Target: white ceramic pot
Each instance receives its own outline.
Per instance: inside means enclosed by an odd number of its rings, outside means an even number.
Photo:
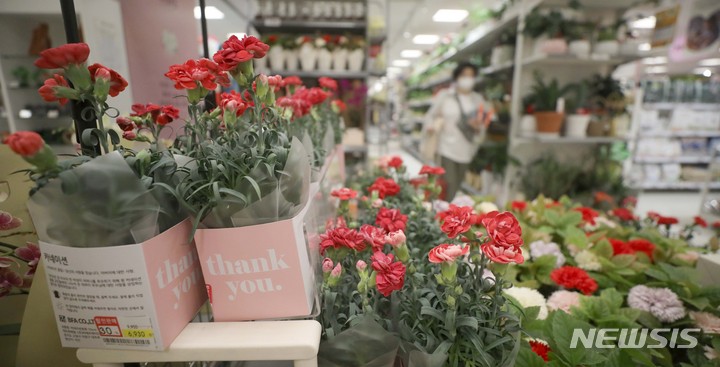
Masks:
[[[619,48],[620,50],[619,42],[615,40],[608,41],[600,41],[596,43],[593,52],[597,54],[610,55],[615,55],[619,54]]]
[[[334,50],[332,54],[333,58],[332,69],[334,71],[343,71],[347,70],[348,56],[348,50],[344,48],[339,48]]]
[[[330,71],[333,59],[333,56],[331,52],[324,48],[318,49],[317,70],[322,71]]]
[[[535,117],[531,114],[526,114],[521,118],[520,125],[520,135],[525,137],[529,137],[535,134],[537,129]]]
[[[512,61],[514,54],[515,50],[515,46],[511,45],[501,45],[495,47],[492,49],[491,58],[490,64],[494,66],[503,64]]]
[[[268,55],[270,66],[274,71],[280,71],[285,70],[285,54],[284,50],[282,46],[277,45],[270,48],[267,55]]]
[[[311,71],[315,70],[315,65],[317,61],[318,57],[318,51],[313,45],[309,43],[305,43],[300,47],[298,52],[301,70],[306,71]]]
[[[579,58],[585,59],[589,58],[591,50],[591,43],[587,40],[576,40],[568,43],[568,49],[569,53]]]
[[[586,137],[588,125],[590,121],[591,115],[588,114],[582,115],[577,114],[567,115],[566,124],[566,136],[571,137]]]
[[[299,62],[298,49],[293,49],[295,50],[285,50],[285,52],[286,70],[291,71],[297,71]]]
[[[535,49],[535,54],[545,54],[552,55],[563,54],[567,53],[568,47],[567,41],[563,38],[549,38],[541,37],[536,40]]]
[[[265,57],[258,59],[254,59],[254,68],[257,73],[262,73],[267,74],[269,70],[268,62],[269,58],[269,57]]]
[[[365,57],[365,49],[356,49],[348,52],[348,70],[355,72],[361,71],[363,68],[363,64]]]

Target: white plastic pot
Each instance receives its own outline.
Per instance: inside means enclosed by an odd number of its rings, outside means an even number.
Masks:
[[[318,57],[318,50],[314,46],[309,43],[304,43],[300,48],[298,52],[301,70],[306,71],[311,71],[315,70],[315,65],[317,61]]]
[[[587,129],[592,115],[587,114],[581,115],[577,114],[567,115],[566,124],[566,136],[571,137],[587,137]]]
[[[567,41],[563,38],[551,38],[541,37],[536,40],[535,49],[535,54],[546,54],[550,55],[563,54],[567,53],[568,49]]]
[[[569,53],[579,58],[585,59],[589,58],[591,50],[591,43],[587,40],[576,40],[568,43],[568,49]]]
[[[331,52],[324,48],[318,49],[317,70],[322,71],[330,71],[333,60],[333,56]]]
[[[285,50],[286,66],[286,70],[291,71],[297,71],[299,66],[299,53],[297,49],[293,49],[295,50]]]
[[[515,50],[515,46],[511,45],[500,45],[492,48],[491,59],[490,64],[494,66],[500,65],[509,62],[513,60]]]
[[[333,58],[332,69],[334,71],[343,71],[347,70],[348,58],[348,50],[343,48],[339,48],[334,50],[332,54]]]
[[[267,54],[270,62],[270,66],[273,70],[278,71],[285,70],[285,54],[284,50],[282,46],[277,45],[272,47],[271,47]]]
[[[537,129],[535,117],[531,114],[526,114],[521,118],[520,125],[520,135],[526,137],[530,137],[535,135]]]
[[[620,47],[619,42],[615,40],[611,40],[607,41],[600,41],[595,44],[594,53],[598,54],[607,55],[618,55]]]
[[[356,49],[348,52],[348,70],[350,71],[357,72],[362,70],[365,57],[365,49]]]

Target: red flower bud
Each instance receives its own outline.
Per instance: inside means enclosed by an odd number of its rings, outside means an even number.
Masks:
[[[45,143],[41,136],[38,133],[30,131],[20,131],[10,135],[4,139],[3,143],[9,146],[12,151],[21,156],[26,157],[32,157],[41,151],[44,147]]]

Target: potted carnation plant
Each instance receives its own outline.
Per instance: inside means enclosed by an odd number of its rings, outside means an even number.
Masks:
[[[296,42],[296,38],[291,36],[287,36],[282,38],[283,51],[285,59],[285,70],[290,71],[297,71],[299,67],[299,47],[300,45]]]
[[[306,71],[311,71],[315,70],[315,66],[318,58],[318,51],[314,44],[312,36],[304,35],[306,36],[301,36],[296,39],[296,43],[300,45],[298,53],[299,53],[300,64],[301,70]]]
[[[557,79],[553,79],[550,83],[546,83],[539,72],[536,72],[534,76],[535,80],[535,84],[531,87],[532,93],[534,110],[533,114],[536,120],[538,135],[559,136],[563,124],[564,114],[562,107],[560,101],[567,92],[568,87],[561,88]]]
[[[570,86],[571,90],[575,93],[574,98],[568,99],[568,106],[567,110],[571,112],[567,117],[566,126],[566,135],[574,137],[585,137],[587,134],[588,125],[590,121],[591,117],[589,105],[589,87],[588,82],[584,81]]]
[[[349,38],[345,36],[334,36],[334,48],[332,51],[333,58],[332,71],[343,71],[347,70],[348,57],[349,53]]]
[[[285,70],[285,64],[286,54],[284,51],[284,37],[280,37],[276,40],[276,44],[269,50],[267,54],[270,66],[273,70],[280,71]]]
[[[315,46],[318,50],[318,58],[317,69],[320,71],[330,71],[332,67],[333,59],[333,55],[332,51],[335,49],[334,38],[330,35],[323,35],[315,38]]]
[[[355,36],[350,38],[348,45],[348,70],[355,72],[361,71],[363,68],[363,64],[365,60],[366,46],[365,38],[361,36]]]

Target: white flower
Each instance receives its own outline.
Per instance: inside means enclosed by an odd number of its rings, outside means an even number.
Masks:
[[[557,243],[551,242],[540,241],[536,241],[529,244],[530,252],[532,259],[536,259],[541,256],[548,255],[554,255],[556,258],[556,262],[555,267],[557,268],[561,266],[565,263],[566,259]]]
[[[428,202],[423,202],[422,204],[423,208],[427,211],[432,211],[433,207],[432,203]]]
[[[525,287],[513,287],[505,290],[505,294],[510,296],[517,300],[520,305],[526,308],[533,307],[540,307],[538,319],[542,320],[546,319],[548,315],[548,311],[545,298],[537,290]]]
[[[475,206],[475,210],[480,213],[485,214],[495,211],[499,211],[499,209],[494,203],[490,202],[481,202]]]
[[[561,310],[569,314],[571,308],[574,306],[579,306],[581,294],[577,292],[570,291],[564,290],[559,290],[551,294],[547,301],[547,305],[549,310]]]
[[[475,202],[470,196],[462,194],[458,194],[454,199],[454,200],[450,203],[460,207],[467,206],[473,207],[475,204]]]
[[[433,207],[435,211],[439,213],[440,212],[446,211],[449,209],[449,205],[451,205],[447,202],[442,200],[437,200],[433,201]]]
[[[593,271],[598,271],[602,269],[602,266],[598,258],[595,254],[588,250],[583,250],[579,252],[574,256],[575,263],[576,262],[579,268],[586,270]]]
[[[587,231],[593,231],[597,230],[601,228],[614,228],[618,225],[616,223],[602,216],[599,216],[595,218],[595,224],[593,225],[589,224],[585,224],[584,229]]]

